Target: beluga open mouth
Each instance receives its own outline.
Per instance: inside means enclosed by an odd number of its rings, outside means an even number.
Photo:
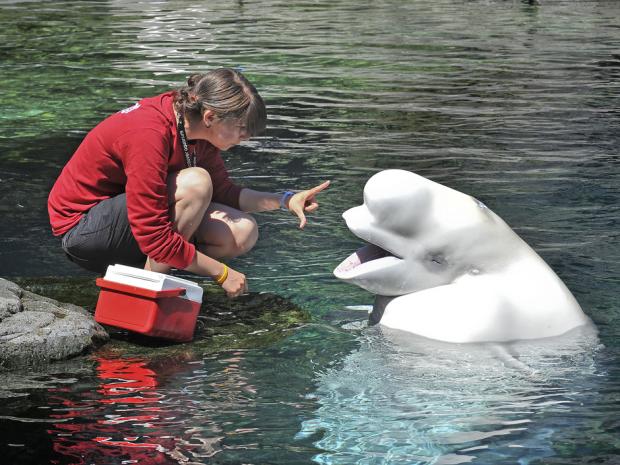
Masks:
[[[388,251],[374,244],[367,244],[359,249],[344,260],[338,266],[334,271],[335,276],[341,279],[352,278],[361,274],[370,272],[393,265],[401,261],[401,260]]]

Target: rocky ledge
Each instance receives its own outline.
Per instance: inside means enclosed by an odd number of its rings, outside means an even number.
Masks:
[[[45,364],[52,361],[63,360],[86,352],[105,343],[110,338],[104,328],[95,322],[91,314],[84,309],[75,305],[64,303],[29,292],[13,282],[0,278],[0,369],[10,369]]]

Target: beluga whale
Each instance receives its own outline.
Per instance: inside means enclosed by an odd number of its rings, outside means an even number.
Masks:
[[[344,212],[343,217],[351,233],[369,243],[343,261],[333,272],[337,278],[356,285],[376,295],[371,322],[436,340],[458,343],[485,342],[502,342],[558,336],[591,322],[567,287],[542,258],[497,215],[475,198],[406,170],[390,169],[376,173],[367,182],[364,189],[364,203]]]

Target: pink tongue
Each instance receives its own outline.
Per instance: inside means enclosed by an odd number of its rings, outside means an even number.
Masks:
[[[353,253],[338,266],[337,270],[341,272],[346,272],[358,266],[362,263],[360,260],[360,258],[357,253]]]

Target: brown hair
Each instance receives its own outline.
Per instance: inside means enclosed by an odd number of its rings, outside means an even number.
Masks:
[[[211,110],[221,119],[237,119],[245,125],[250,137],[261,133],[265,130],[267,119],[265,104],[255,87],[238,71],[228,68],[219,68],[204,74],[194,74],[189,77],[186,85],[177,90],[174,100],[174,105],[177,112],[192,120],[200,119],[205,110]]]

